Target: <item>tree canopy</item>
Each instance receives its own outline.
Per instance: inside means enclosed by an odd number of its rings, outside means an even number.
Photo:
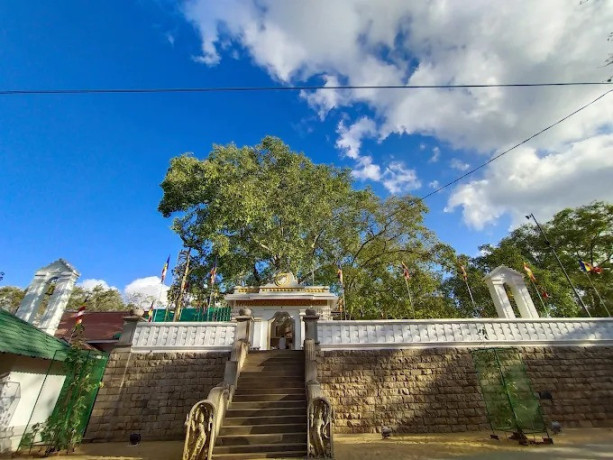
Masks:
[[[164,216],[176,215],[172,226],[192,253],[193,275],[189,285],[204,286],[207,282],[208,272],[217,258],[223,284],[228,287],[237,284],[262,284],[271,280],[274,273],[281,270],[290,270],[303,282],[335,284],[338,262],[343,268],[347,304],[354,315],[361,317],[405,317],[409,315],[406,290],[399,266],[403,260],[415,271],[415,282],[420,282],[421,305],[431,305],[430,311],[449,312],[439,290],[440,276],[432,269],[453,251],[439,241],[423,224],[425,205],[406,196],[380,199],[370,189],[356,190],[352,188],[350,171],[327,165],[316,165],[302,153],[293,152],[279,139],[266,136],[258,146],[238,148],[234,145],[214,146],[207,158],[200,160],[189,154],[172,158],[170,167],[161,186],[165,193],[158,207]]]
[[[478,309],[473,309],[462,279],[448,278],[444,287],[446,294],[455,299],[463,314],[469,316],[494,316],[496,311],[483,281],[483,276],[501,264],[522,272],[525,261],[531,269],[537,281],[536,285],[525,279],[533,300],[541,315],[562,316],[583,316],[582,312],[575,299],[574,295],[549,246],[535,225],[528,223],[513,231],[496,245],[484,245],[480,247],[482,255],[474,258],[467,258],[469,283],[472,287]],[[541,225],[582,299],[588,307],[592,316],[608,316],[606,308],[613,314],[613,274],[611,268],[613,260],[613,205],[598,201],[574,209],[568,208],[559,212],[549,221]],[[590,272],[581,271],[580,260],[598,269]]]

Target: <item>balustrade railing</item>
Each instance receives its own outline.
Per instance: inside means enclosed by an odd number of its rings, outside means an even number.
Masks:
[[[318,321],[317,326],[317,338],[322,349],[381,348],[431,347],[458,346],[491,346],[543,344],[560,345],[613,345],[613,319],[567,318],[542,318],[538,319],[459,319],[411,320],[343,321]]]
[[[194,351],[210,350],[221,351],[231,351],[236,338],[237,323],[223,322],[204,322],[148,323],[142,322],[137,324],[132,342],[132,350],[137,351],[175,351],[179,350]]]

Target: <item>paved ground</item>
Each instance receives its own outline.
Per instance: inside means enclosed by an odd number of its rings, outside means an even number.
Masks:
[[[499,441],[489,439],[489,433],[464,433],[433,435],[400,435],[384,441],[379,435],[337,435],[335,444],[337,460],[368,460],[451,459],[542,460],[547,459],[613,459],[613,428],[607,429],[572,429],[554,437],[554,445],[542,445],[519,446],[517,442],[504,439]],[[56,459],[75,460],[172,460],[181,458],[182,442],[145,442],[140,445],[133,447],[123,443],[87,444],[80,446],[74,454],[51,457]],[[32,458],[23,456],[15,458]]]

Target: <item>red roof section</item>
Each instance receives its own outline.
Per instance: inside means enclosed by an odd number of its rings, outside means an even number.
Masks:
[[[116,335],[122,331],[123,325],[123,318],[129,315],[129,311],[90,312],[86,311],[83,316],[84,338],[86,342],[94,342],[104,340],[113,340],[117,339]],[[59,338],[69,338],[76,321],[76,311],[66,311],[63,315],[57,330],[55,336]]]

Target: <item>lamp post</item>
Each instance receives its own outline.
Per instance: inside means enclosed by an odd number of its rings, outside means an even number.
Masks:
[[[567,273],[558,256],[553,246],[547,237],[546,233],[544,231],[535,217],[533,213],[530,214],[524,217],[529,220],[531,218],[532,218],[544,239],[547,246],[549,247],[562,271],[573,291],[580,305],[584,310],[589,317],[592,317],[589,311]]]

